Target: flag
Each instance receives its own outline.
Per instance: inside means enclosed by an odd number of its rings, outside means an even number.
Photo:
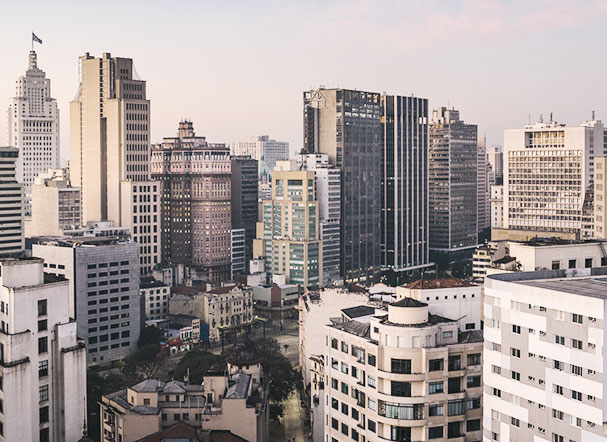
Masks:
[[[38,37],[32,32],[32,41],[35,42],[42,44],[43,43],[41,39]]]

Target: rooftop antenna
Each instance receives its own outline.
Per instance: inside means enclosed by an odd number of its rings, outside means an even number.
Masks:
[[[551,111],[550,116],[550,123],[554,122],[553,121],[553,114]]]
[[[595,121],[595,112],[593,109],[591,112],[591,121]]]
[[[540,114],[539,119],[539,123],[543,123],[544,122],[543,119],[543,114]]]

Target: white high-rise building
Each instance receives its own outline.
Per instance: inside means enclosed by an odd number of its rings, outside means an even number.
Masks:
[[[232,148],[234,155],[249,155],[254,159],[258,160],[259,170],[259,178],[264,181],[268,181],[268,176],[276,165],[276,161],[283,160],[287,160],[289,156],[289,143],[287,142],[272,140],[266,135],[256,136],[246,138],[245,140],[233,143]]]
[[[86,363],[85,344],[77,338],[77,324],[69,313],[69,282],[64,278],[43,273],[43,260],[38,258],[0,258],[0,442],[25,441],[47,442],[52,441],[77,441],[83,433],[83,424],[86,413]]]
[[[19,155],[17,165],[17,180],[25,185],[25,213],[30,214],[31,188],[36,177],[50,168],[58,168],[60,159],[59,112],[56,100],[51,97],[51,84],[44,71],[37,67],[37,53],[32,50],[29,54],[29,65],[27,71],[16,80],[16,95],[10,99],[7,114],[7,122],[8,144],[19,149]]]
[[[23,184],[16,182],[16,163],[19,151],[15,148],[5,147],[0,147],[0,255],[17,253],[22,251],[24,247],[23,192]]]
[[[503,178],[503,151],[501,146],[490,146],[487,150],[488,173],[489,185],[497,184],[498,180]]]
[[[522,129],[512,129],[504,131],[504,200],[503,211],[504,228],[509,231],[508,235],[517,235],[537,236],[537,232],[574,239],[582,236],[583,229],[584,203],[591,204],[594,170],[594,157],[604,155],[604,127],[600,120],[583,122],[580,126],[570,127],[551,121],[526,126]]]
[[[484,394],[483,399],[483,441],[519,441],[596,442],[607,441],[605,430],[606,413],[605,378],[607,363],[605,348],[607,300],[607,269],[596,268],[498,274],[486,276],[484,291],[484,335],[485,341],[483,363]]]
[[[135,241],[140,245],[140,267],[142,274],[150,274],[154,266],[160,263],[160,184],[150,180],[150,102],[146,97],[146,82],[138,78],[131,59],[114,57],[105,52],[101,58],[95,58],[87,53],[79,59],[79,89],[76,97],[70,104],[70,144],[71,154],[70,175],[73,185],[81,189],[82,223],[110,220],[116,225],[129,228]]]

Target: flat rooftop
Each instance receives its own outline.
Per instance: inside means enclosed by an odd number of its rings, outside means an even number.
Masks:
[[[519,282],[519,284],[541,288],[563,292],[603,299],[607,299],[607,277],[601,278],[585,278],[565,279],[543,280],[525,281]]]
[[[525,241],[510,241],[510,243],[517,244],[525,245],[535,247],[562,246],[569,245],[598,244],[605,241],[591,239],[587,240],[569,240],[561,238],[555,237],[546,237],[542,238],[533,238],[529,240]]]
[[[445,288],[466,287],[476,286],[464,280],[456,278],[436,278],[434,279],[421,279],[404,285],[405,288],[410,289],[441,289]]]

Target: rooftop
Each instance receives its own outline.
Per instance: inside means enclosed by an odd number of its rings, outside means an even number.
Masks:
[[[543,238],[533,238],[527,241],[510,241],[514,244],[519,244],[537,247],[558,246],[571,245],[594,244],[598,244],[605,241],[591,240],[569,240],[556,237],[547,237]]]
[[[541,280],[523,281],[518,282],[519,284],[563,292],[574,294],[587,296],[595,298],[607,299],[607,277],[603,278],[586,278],[564,279]]]
[[[411,323],[407,324],[390,322],[388,319],[388,315],[385,315],[382,319],[382,324],[393,326],[413,328],[422,328],[442,323],[454,323],[457,321],[438,315],[428,313],[428,320],[422,323]]]
[[[362,323],[358,321],[354,320],[344,322],[340,323],[334,323],[333,327],[344,331],[357,336],[364,337],[369,337],[370,323]]]
[[[345,314],[348,318],[352,319],[365,316],[371,315],[375,313],[375,308],[370,306],[361,305],[361,306],[346,308],[341,310],[343,314]]]
[[[416,308],[421,307],[425,307],[429,305],[425,303],[409,297],[406,297],[402,299],[391,304],[390,303],[391,306],[400,307]]]
[[[164,287],[166,285],[160,281],[156,280],[154,277],[148,276],[144,276],[140,278],[140,288]]]
[[[410,289],[441,289],[445,288],[466,287],[471,287],[475,285],[464,280],[456,278],[437,278],[435,279],[421,279],[411,283],[405,285],[404,287]]]

